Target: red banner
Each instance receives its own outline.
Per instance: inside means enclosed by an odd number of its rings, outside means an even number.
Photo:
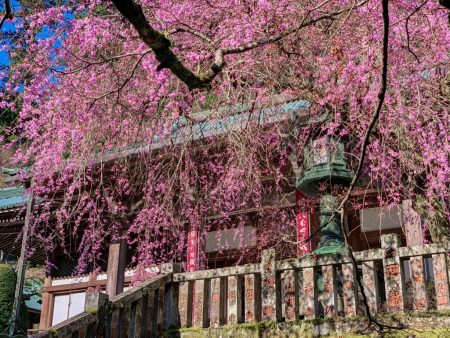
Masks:
[[[195,230],[191,230],[188,232],[187,253],[187,271],[189,272],[193,271],[197,271],[198,267],[198,232]]]
[[[309,213],[306,211],[307,207],[305,197],[301,192],[297,191],[296,194],[297,207],[298,209],[296,220],[297,226],[297,253],[298,257],[300,257],[307,253],[311,252],[310,242],[306,243],[305,244],[305,240],[309,237],[310,233],[309,217]]]
[[[309,214],[304,212],[299,212],[297,215],[297,251],[298,257],[300,257],[307,253],[310,253],[310,243],[305,243],[305,241],[309,236]]]

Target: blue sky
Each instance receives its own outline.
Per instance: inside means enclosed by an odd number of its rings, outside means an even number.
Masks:
[[[14,32],[19,30],[15,27],[19,22],[17,18],[11,22],[5,21],[2,27],[0,34],[2,34],[5,32]],[[7,70],[10,61],[8,53],[5,51],[0,51],[0,70]],[[44,25],[41,30],[36,36],[36,39],[44,39],[52,35],[53,33],[52,29]],[[14,12],[20,11],[20,1],[16,0],[11,0],[11,6]],[[67,11],[64,16],[68,20],[74,19],[73,13]],[[4,2],[0,0],[0,11],[4,11]],[[0,77],[0,88],[6,79],[1,77]],[[60,45],[61,41],[58,40],[54,45],[57,49]],[[0,42],[8,44],[10,42],[6,39],[1,39]]]
[[[11,22],[5,21],[2,27],[0,34],[4,32],[10,32],[15,30],[15,22]],[[9,64],[9,60],[8,55],[5,51],[0,51],[0,66],[6,66]],[[18,0],[11,0],[11,5],[13,12],[16,12],[20,10],[20,4]],[[5,11],[3,0],[0,5],[0,11],[4,12],[4,9]],[[1,43],[4,43],[3,39]]]

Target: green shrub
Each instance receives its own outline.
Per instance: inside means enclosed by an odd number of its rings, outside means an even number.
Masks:
[[[14,269],[8,265],[4,264],[0,264],[0,333],[8,329],[11,316],[12,306],[13,306],[15,290],[16,276]]]

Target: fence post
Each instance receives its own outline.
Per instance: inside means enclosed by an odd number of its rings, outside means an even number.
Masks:
[[[179,284],[173,282],[171,278],[165,286],[164,297],[164,303],[163,301],[164,310],[163,329],[175,328],[178,327],[179,319],[178,307],[179,291]],[[180,271],[180,265],[176,263],[164,263],[161,267],[161,274],[176,273]]]
[[[192,285],[194,284],[188,281],[179,283],[179,291],[178,308],[180,323],[180,327],[183,328],[188,327],[192,325],[192,298],[193,294]]]
[[[381,236],[381,246],[384,252],[383,264],[384,268],[384,274],[387,305],[387,310],[390,312],[403,312],[404,308],[404,287],[403,283],[401,263],[399,255],[400,237],[398,234],[386,234]]]
[[[299,299],[298,290],[296,286],[298,285],[297,276],[297,272],[294,270],[288,270],[283,272],[284,288],[285,301],[284,302],[284,317],[286,321],[296,320],[298,317],[298,303]]]
[[[237,324],[242,322],[242,280],[241,276],[229,276],[227,280],[227,324]]]
[[[303,284],[304,306],[304,315],[306,319],[310,319],[315,318],[317,311],[317,305],[315,280],[315,276],[314,267],[303,268]]]
[[[224,323],[224,318],[225,312],[224,310],[226,306],[225,303],[226,299],[225,294],[226,290],[225,289],[225,282],[227,281],[222,278],[219,277],[211,279],[210,292],[210,327],[218,327]]]
[[[443,254],[436,254],[432,255],[433,263],[434,274],[436,295],[436,302],[438,310],[450,308],[450,295],[448,275],[447,271],[446,254],[442,253]]]
[[[201,280],[195,280],[194,283],[193,312],[193,318],[192,322],[193,326],[200,327],[206,327],[209,325],[208,320],[208,311],[209,289],[209,280],[199,279]]]
[[[276,257],[274,249],[270,249],[262,251],[261,268],[262,290],[262,320],[265,321],[276,320],[276,307],[277,303],[276,284],[276,272],[275,259]]]
[[[53,298],[52,294],[45,290],[42,294],[42,304],[41,308],[42,308],[40,319],[39,329],[46,329],[51,326],[51,306],[53,302]],[[44,286],[44,290],[52,285],[52,278],[50,277],[45,277]]]
[[[323,286],[322,299],[325,315],[327,317],[332,317],[337,315],[337,297],[336,278],[336,274],[335,269],[333,265],[322,266]]]
[[[413,289],[414,303],[413,301],[414,310],[424,311],[428,311],[428,297],[425,283],[426,279],[424,269],[423,256],[416,256],[410,258],[411,273]]]
[[[344,312],[346,317],[352,317],[357,315],[357,289],[355,281],[355,278],[357,271],[354,271],[354,267],[353,263],[346,263],[342,265],[343,279],[343,285],[344,307]]]
[[[261,321],[259,316],[260,312],[258,295],[259,293],[259,286],[258,279],[257,275],[253,274],[246,274],[244,278],[244,308],[245,306],[244,313],[244,318],[246,323],[255,322]]]
[[[97,320],[94,325],[87,327],[86,337],[92,337],[97,336],[99,337],[104,336],[104,332],[106,329],[106,317],[107,315],[106,310],[106,306],[108,299],[108,295],[100,292],[95,291],[93,292],[88,289],[88,292],[86,292],[85,305],[85,312],[97,312]]]
[[[363,284],[364,290],[366,295],[369,308],[371,314],[378,312],[379,306],[378,280],[375,262],[373,261],[362,262]]]

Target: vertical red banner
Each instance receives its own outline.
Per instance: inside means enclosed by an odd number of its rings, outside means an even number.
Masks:
[[[297,230],[297,253],[298,257],[300,257],[307,253],[310,253],[310,242],[304,243],[308,238],[310,234],[309,213],[306,211],[307,209],[305,198],[303,194],[298,191],[296,193],[297,208],[298,208],[296,220]]]
[[[297,215],[297,251],[298,257],[300,257],[307,253],[310,253],[310,243],[305,243],[305,241],[309,236],[309,214],[304,212],[299,212]]]
[[[198,269],[198,231],[196,230],[190,230],[188,231],[187,246],[187,270],[188,272],[195,271]]]

